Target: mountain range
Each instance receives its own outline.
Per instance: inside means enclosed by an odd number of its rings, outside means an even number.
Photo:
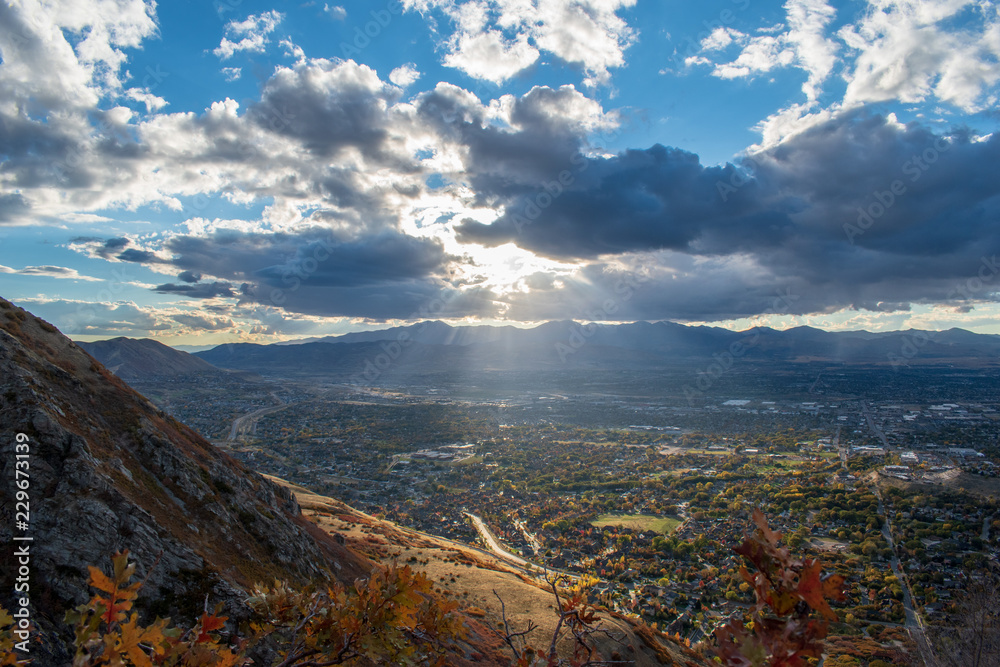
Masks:
[[[509,326],[451,326],[443,322],[431,321],[407,326],[271,345],[241,343],[224,345],[193,355],[219,368],[246,370],[267,374],[348,376],[363,381],[398,372],[426,372],[457,367],[468,371],[566,369],[648,369],[706,363],[732,356],[756,362],[851,364],[889,367],[900,364],[930,365],[995,366],[1000,360],[1000,336],[953,329],[939,332],[915,330],[877,333],[863,331],[829,332],[804,326],[785,330],[757,328],[739,332],[717,327],[687,326],[669,322],[641,322],[613,325],[583,324],[570,321],[549,322],[527,330]]]

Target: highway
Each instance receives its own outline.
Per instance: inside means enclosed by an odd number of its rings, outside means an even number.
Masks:
[[[480,535],[493,553],[501,559],[527,569],[532,570],[538,567],[522,558],[504,549],[480,517],[465,511],[465,515],[470,518]]]

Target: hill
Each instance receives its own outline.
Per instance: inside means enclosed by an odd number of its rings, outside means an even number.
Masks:
[[[77,344],[113,373],[127,382],[139,380],[148,380],[204,373],[220,373],[219,369],[198,357],[175,349],[151,339],[133,339],[120,337],[112,339],[94,342],[81,342]]]

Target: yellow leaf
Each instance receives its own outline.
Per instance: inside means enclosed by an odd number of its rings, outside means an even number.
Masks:
[[[117,585],[100,570],[93,566],[87,566],[90,574],[90,586],[106,593],[113,594],[117,589]]]
[[[140,646],[140,642],[144,640],[145,630],[137,626],[137,614],[133,614],[129,621],[121,625],[120,639],[117,648],[118,652],[124,652],[132,663],[137,667],[153,667],[153,663]]]

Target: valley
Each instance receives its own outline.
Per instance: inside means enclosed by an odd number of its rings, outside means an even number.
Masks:
[[[1000,541],[982,527],[1000,527],[1000,418],[1000,393],[992,378],[976,371],[947,368],[909,369],[905,378],[880,368],[814,368],[780,364],[728,372],[695,404],[675,390],[689,369],[618,372],[444,372],[371,387],[296,377],[260,377],[262,386],[280,382],[283,394],[299,399],[256,409],[230,422],[229,406],[218,411],[215,443],[247,465],[351,505],[400,526],[501,553],[500,559],[528,575],[536,567],[596,578],[594,596],[617,613],[633,616],[697,644],[719,624],[744,613],[754,598],[738,575],[739,558],[730,550],[750,528],[749,507],[761,507],[794,548],[819,555],[848,581],[848,600],[839,606],[835,656],[917,660],[926,646],[922,627],[949,623],[950,605],[970,574],[995,559]],[[204,420],[212,402],[171,401],[178,419],[196,413]]]

